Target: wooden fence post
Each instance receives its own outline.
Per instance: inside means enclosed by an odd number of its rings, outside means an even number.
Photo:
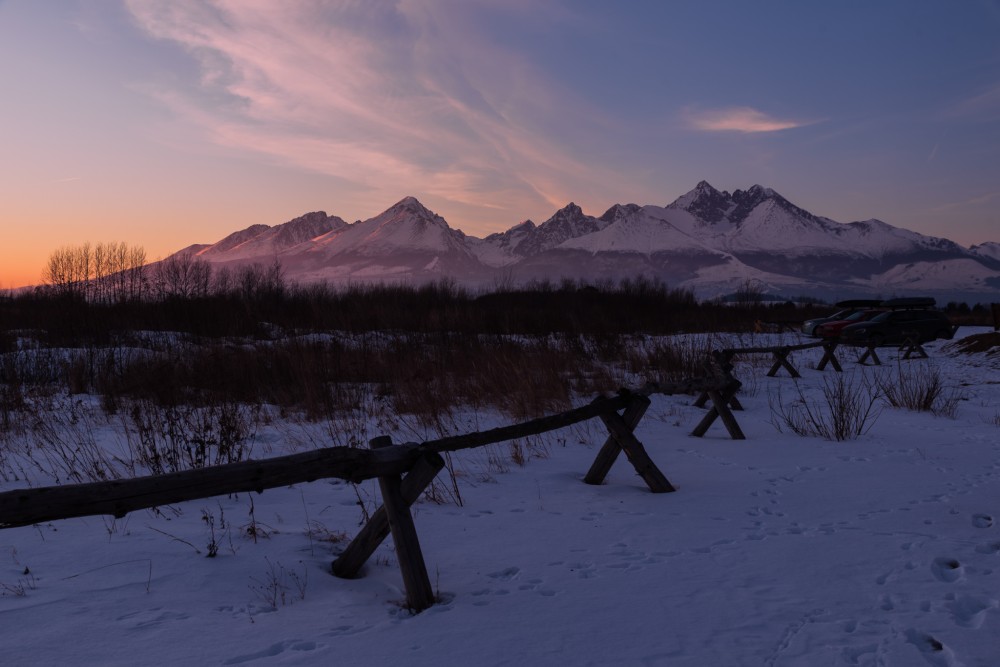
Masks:
[[[713,404],[702,420],[692,432],[692,436],[702,437],[716,418],[721,418],[732,439],[745,439],[745,436],[728,407],[730,395],[737,390],[738,382],[735,386],[722,391],[708,390],[706,394]]]
[[[836,340],[823,342],[822,346],[824,353],[817,367],[817,370],[823,371],[829,362],[836,372],[842,372],[842,368],[835,354],[838,344]]]
[[[857,361],[858,365],[867,365],[867,361],[870,359],[875,366],[881,366],[882,362],[877,353],[875,345],[868,345],[864,353],[860,355]]]
[[[377,509],[347,547],[332,564],[332,574],[342,578],[355,578],[363,566],[390,533],[390,527],[386,509],[384,505]],[[403,478],[401,484],[401,491],[404,501],[408,507],[415,502],[444,466],[444,461],[439,453],[431,451],[420,458]]]
[[[397,475],[378,476],[378,481],[383,499],[383,504],[396,552],[407,595],[407,607],[413,611],[418,612],[428,608],[434,604],[434,596],[420,547],[414,523],[401,489],[401,478]],[[391,439],[386,436],[381,436],[370,441],[370,447],[374,449],[391,446]]]
[[[774,377],[779,369],[783,367],[790,373],[793,378],[800,378],[801,376],[791,363],[787,360],[791,350],[787,348],[775,348],[772,352],[774,363],[766,375],[769,377]]]
[[[607,413],[602,413],[600,417],[619,446],[635,469],[654,493],[672,492],[676,490],[649,457],[641,442],[634,435],[631,429],[620,415],[615,411]],[[644,403],[648,406],[649,398],[637,396],[636,400]]]
[[[596,457],[591,467],[583,479],[586,484],[599,485],[603,482],[613,465],[622,449],[614,435],[609,435]],[[626,426],[630,431],[635,429],[641,420],[650,404],[648,401],[634,401],[624,411],[622,418]]]
[[[716,350],[710,353],[710,358],[715,361],[716,366],[721,370],[723,376],[727,378],[733,378],[732,372],[734,368],[733,357],[741,350],[731,349],[724,350]],[[708,390],[702,390],[700,395],[693,404],[695,407],[704,408],[709,399]],[[743,407],[736,396],[735,391],[728,396],[729,404],[734,410],[743,410]],[[711,363],[706,364],[709,375],[713,375],[711,368]]]

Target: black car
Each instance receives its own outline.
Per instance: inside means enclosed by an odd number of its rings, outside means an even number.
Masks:
[[[865,322],[854,324],[844,327],[840,334],[841,341],[850,344],[878,345],[889,344],[900,344],[912,337],[916,342],[921,343],[941,338],[952,339],[955,329],[943,312],[926,308],[911,308],[901,304],[902,308],[886,311]],[[891,302],[883,302],[884,306],[892,307]]]

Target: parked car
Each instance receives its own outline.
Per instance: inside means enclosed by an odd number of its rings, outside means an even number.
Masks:
[[[803,324],[801,328],[802,333],[811,336],[815,336],[817,327],[823,324],[836,321],[842,321],[856,313],[876,307],[881,304],[881,300],[850,300],[839,302],[835,304],[840,310],[829,316],[807,320]]]
[[[849,344],[879,345],[903,343],[910,335],[916,336],[916,342],[921,343],[937,339],[952,339],[955,329],[945,314],[939,310],[925,309],[900,309],[887,311],[867,321],[851,324],[842,328],[840,335],[842,341]]]
[[[886,312],[880,309],[867,309],[863,310],[858,310],[844,319],[826,322],[816,327],[814,335],[821,338],[829,339],[838,338],[843,330],[849,326],[864,322]]]

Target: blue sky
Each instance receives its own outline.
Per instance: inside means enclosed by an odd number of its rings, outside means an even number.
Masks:
[[[703,179],[724,190],[765,184],[812,212],[843,222],[872,218],[967,245],[1000,238],[1000,0],[840,2],[780,1],[415,0],[342,2],[255,0],[0,0],[0,146],[0,288],[35,282],[49,253],[61,245],[118,240],[145,247],[151,258],[257,223],[276,224],[316,209],[354,220],[377,214],[404,196],[413,195],[467,233],[484,236],[530,218],[539,223],[571,199],[596,216],[615,203],[667,204]]]

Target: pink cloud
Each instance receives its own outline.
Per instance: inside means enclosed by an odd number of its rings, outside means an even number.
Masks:
[[[184,122],[199,128],[213,143],[266,155],[275,161],[339,177],[387,199],[406,194],[424,194],[494,210],[501,206],[522,212],[566,203],[575,194],[619,177],[603,167],[576,159],[570,151],[548,138],[536,119],[549,118],[556,108],[569,127],[587,127],[596,116],[570,91],[540,76],[524,56],[485,37],[465,17],[461,3],[444,11],[433,2],[281,3],[268,0],[172,0],[126,0],[135,21],[151,36],[177,43],[199,61],[201,78],[194,89],[177,86],[152,92]],[[495,1],[500,10],[528,13],[534,3]]]
[[[755,109],[748,107],[732,107],[732,108],[709,110],[686,110],[685,115],[689,124],[697,129],[705,131],[718,132],[762,133],[791,129],[813,124],[814,121],[807,122],[795,120],[775,118]]]

